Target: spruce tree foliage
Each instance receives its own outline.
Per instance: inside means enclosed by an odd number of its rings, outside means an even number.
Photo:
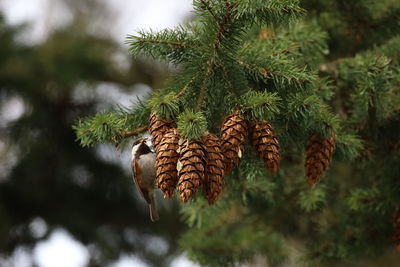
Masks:
[[[224,266],[252,260],[257,255],[262,255],[273,265],[282,263],[288,259],[294,240],[304,253],[295,262],[317,264],[353,259],[368,255],[377,255],[392,246],[391,236],[393,232],[391,217],[400,202],[398,177],[400,173],[400,59],[400,1],[361,1],[351,2],[339,0],[316,1],[278,0],[263,1],[237,0],[194,0],[196,20],[177,29],[158,32],[142,32],[137,36],[129,36],[127,41],[134,56],[145,56],[172,64],[176,67],[163,87],[155,89],[153,94],[138,107],[121,112],[110,111],[107,132],[97,120],[98,116],[80,120],[76,126],[78,138],[82,145],[94,145],[98,143],[115,143],[115,138],[128,137],[146,132],[146,122],[143,115],[151,110],[163,118],[175,119],[185,138],[196,139],[208,131],[219,134],[221,122],[237,108],[250,120],[266,120],[273,125],[281,145],[282,161],[279,173],[275,176],[267,172],[251,146],[247,144],[240,166],[226,178],[223,197],[213,206],[208,206],[206,200],[200,195],[193,201],[182,206],[182,216],[190,228],[181,238],[181,244],[191,258],[203,265]],[[308,137],[313,134],[326,138],[336,134],[337,147],[332,165],[319,184],[309,187],[304,179],[304,152]],[[129,118],[130,126],[121,118]]]

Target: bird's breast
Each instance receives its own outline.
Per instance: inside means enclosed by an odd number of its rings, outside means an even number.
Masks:
[[[156,175],[155,161],[156,161],[155,153],[147,153],[149,154],[142,155],[139,157],[138,162],[139,166],[141,166],[142,177],[145,179],[148,178],[152,178],[154,179]]]

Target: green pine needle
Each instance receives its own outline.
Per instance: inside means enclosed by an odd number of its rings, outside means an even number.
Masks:
[[[175,97],[177,96],[173,92],[166,95],[157,94],[153,94],[153,95],[149,102],[149,107],[154,111],[163,119],[175,119],[180,110],[179,100]]]
[[[253,120],[260,121],[264,120],[271,121],[274,114],[279,112],[279,107],[278,109],[277,103],[281,100],[279,96],[275,93],[263,92],[250,91],[243,95],[240,99],[240,103],[242,107],[242,111],[244,111],[247,116],[249,120]]]
[[[200,112],[195,112],[191,110],[186,110],[186,111],[179,115],[177,125],[178,129],[183,137],[190,140],[197,140],[199,139],[204,135],[207,130],[207,124],[206,119],[202,113]]]
[[[326,193],[325,188],[321,186],[319,186],[312,188],[308,188],[300,193],[299,196],[299,203],[301,208],[308,212],[310,212],[318,209],[322,207],[326,202]]]

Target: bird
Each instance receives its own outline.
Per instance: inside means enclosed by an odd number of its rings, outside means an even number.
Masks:
[[[156,185],[155,181],[156,177],[156,170],[155,163],[156,159],[155,152],[151,151],[150,147],[146,144],[147,138],[137,139],[133,144],[131,153],[132,157],[131,164],[132,169],[133,179],[139,192],[149,205],[150,213],[150,218],[152,222],[159,220],[159,217],[155,200],[155,193]]]

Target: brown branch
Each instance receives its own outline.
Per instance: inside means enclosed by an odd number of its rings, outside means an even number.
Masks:
[[[213,44],[214,45],[214,49],[217,50],[219,49],[220,43],[223,36],[226,31],[225,26],[228,22],[230,18],[231,15],[232,5],[226,2],[226,13],[222,21],[219,21],[218,26],[219,27],[218,32]]]
[[[234,88],[232,83],[229,79],[229,76],[228,71],[224,65],[220,64],[219,63],[219,66],[222,70],[223,76],[226,81],[231,89],[233,90]]]
[[[364,204],[376,202],[381,201],[383,201],[387,199],[386,197],[360,197],[362,198],[358,198],[358,202],[359,201]]]
[[[313,43],[317,41],[315,40],[305,40],[307,41],[293,43],[289,48],[284,49],[280,51],[274,52],[269,55],[266,56],[275,56],[281,54],[288,53],[295,49],[299,48],[304,45],[309,43]]]
[[[279,55],[280,54],[288,53],[295,49],[302,47],[303,45],[316,42],[318,40],[307,40],[305,41],[293,43],[289,48],[284,49],[280,51],[274,52],[266,56],[266,57]]]
[[[301,9],[291,8],[285,7],[287,8],[265,8],[256,10],[256,12],[277,12],[294,13],[300,13],[304,14],[305,12],[305,10],[300,8]]]
[[[138,135],[143,133],[147,131],[148,129],[148,127],[146,126],[144,127],[138,128],[134,130],[130,131],[126,131],[122,132],[121,136],[123,139]]]
[[[213,58],[211,58],[208,65],[206,75],[203,81],[202,86],[200,89],[199,97],[197,102],[195,110],[198,111],[199,111],[201,107],[205,97],[206,91],[207,86],[210,79],[211,74],[214,69],[215,65],[212,59]]]
[[[269,70],[265,68],[257,67],[245,62],[241,61],[237,61],[239,65],[241,65],[253,71],[259,72],[260,73],[265,77],[267,78],[270,75],[287,78],[294,80],[298,82],[310,82],[310,80],[306,79],[298,78],[280,73]]]
[[[195,48],[195,47],[184,44],[182,42],[170,41],[165,41],[150,39],[141,39],[136,41],[136,42],[141,43],[154,43],[168,45],[177,47],[186,48]]]
[[[269,106],[273,104],[272,102],[268,101],[266,102],[265,102],[253,105],[254,106],[249,106],[242,108],[245,110],[249,110],[260,107]]]
[[[211,74],[215,67],[214,57],[213,55],[209,58],[208,62],[207,71],[201,87],[200,90],[199,97],[196,106],[195,111],[199,111],[204,100],[206,92],[206,89],[210,79]],[[220,44],[222,38],[224,33],[226,32],[225,27],[225,26],[228,22],[230,18],[232,7],[232,5],[227,2],[226,3],[226,13],[223,20],[218,22],[218,30],[217,34],[213,43],[213,47],[215,51],[219,50]]]
[[[274,52],[269,55],[265,56],[267,57],[274,56],[282,54],[288,53],[293,49],[297,48],[298,47],[293,47],[295,46],[291,47],[286,49],[284,49],[280,51]]]
[[[122,140],[127,138],[141,134],[147,131],[148,129],[148,127],[146,126],[144,127],[138,128],[134,130],[130,131],[123,131],[122,133],[114,135],[111,140],[115,143],[115,146],[117,150],[122,142]]]
[[[217,20],[218,22],[218,18],[217,17],[209,5],[209,2],[208,1],[200,0],[200,2],[205,6],[200,7],[204,9],[205,9],[212,15],[216,22]]]
[[[228,72],[226,68],[223,64],[219,64],[218,66],[222,69],[222,71],[224,79],[228,84],[230,88],[230,92],[237,97],[239,97],[239,95],[237,93],[234,89],[234,87],[231,81],[230,81]]]
[[[197,76],[196,74],[181,90],[175,97],[178,98],[182,97],[185,93],[190,84],[194,81]]]

